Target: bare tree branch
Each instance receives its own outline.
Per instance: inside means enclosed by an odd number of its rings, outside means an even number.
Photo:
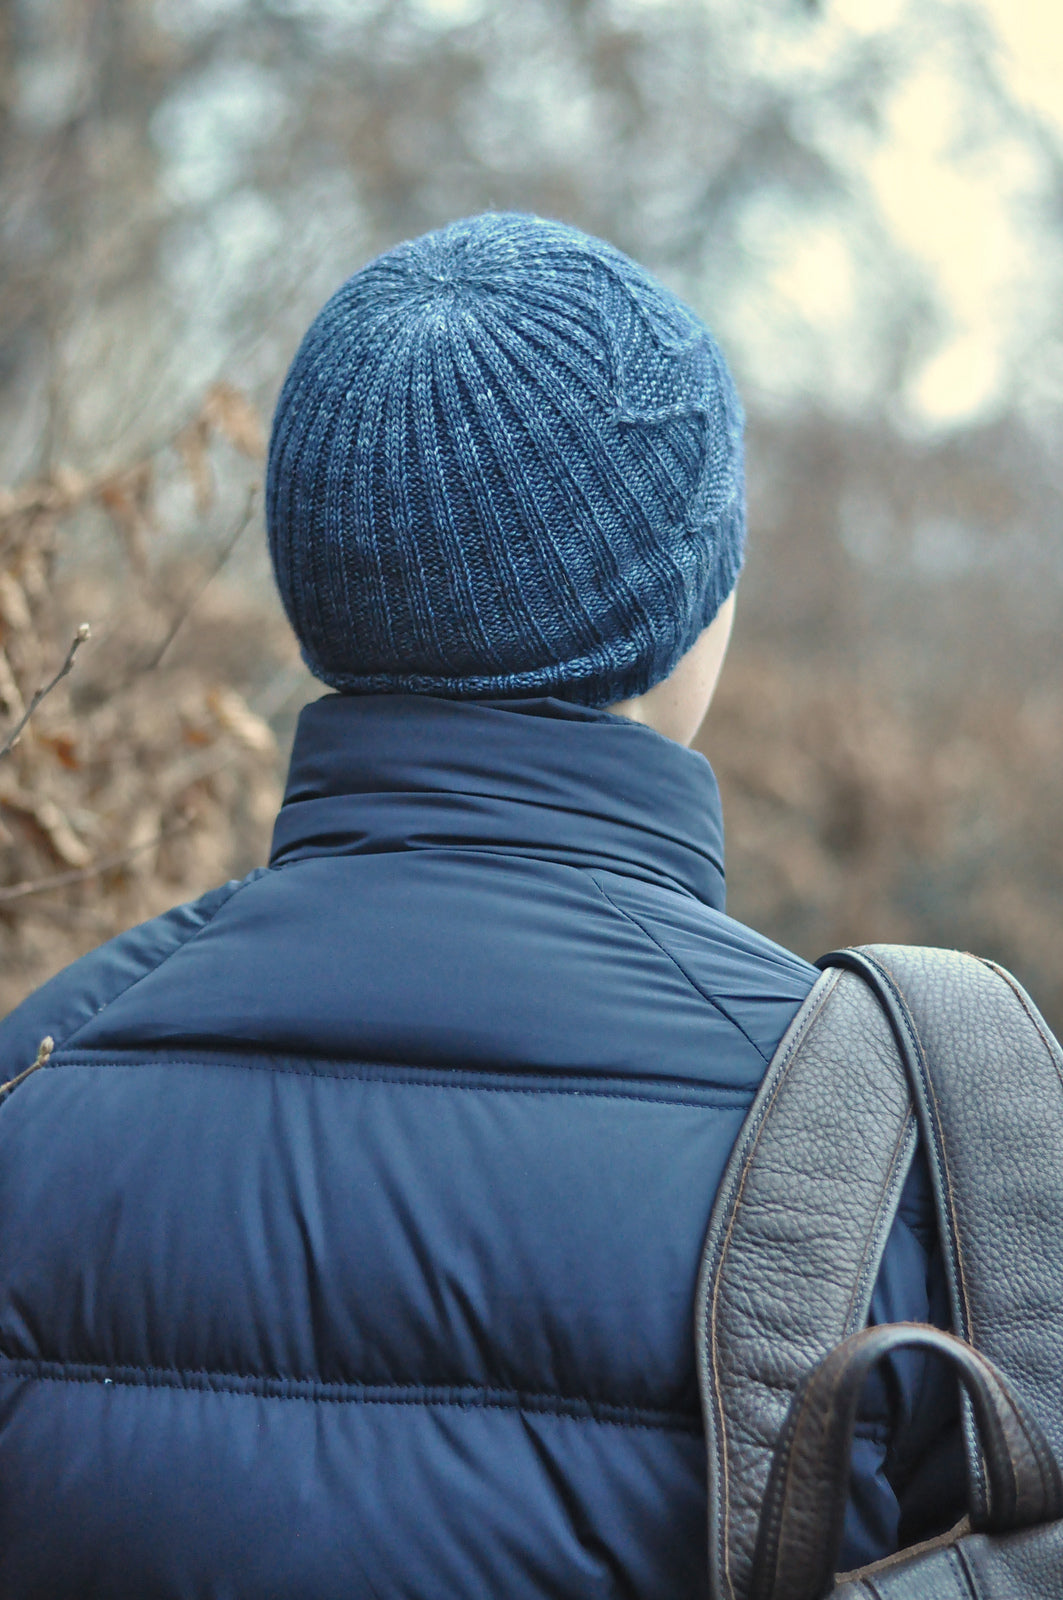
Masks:
[[[41,1040],[35,1060],[32,1064],[14,1077],[0,1086],[0,1101],[4,1098],[34,1072],[47,1064],[55,1047],[53,1036],[47,1035]]]
[[[53,678],[44,686],[34,693],[25,712],[0,748],[0,759],[11,752],[31,718],[42,702],[70,672],[79,649],[90,637],[90,625],[86,622],[79,626],[70,646],[63,664]]]
[[[150,672],[159,666],[180,631],[210,585],[226,565],[252,518],[258,486],[254,483],[250,488],[241,518],[228,538],[222,546],[214,562],[180,607],[162,640],[152,655],[134,669],[134,677]]]
[[[67,887],[86,881],[125,864],[137,856],[155,848],[170,838],[187,830],[192,824],[191,818],[183,818],[141,843],[104,857],[84,868],[70,870],[0,888],[0,905],[23,899],[36,894]]]

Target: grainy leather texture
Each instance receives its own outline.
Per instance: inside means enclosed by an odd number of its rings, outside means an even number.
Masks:
[[[919,1347],[935,1351],[957,1374],[970,1398],[991,1492],[985,1530],[1004,1534],[1054,1521],[1063,1515],[1063,1478],[1040,1428],[1018,1400],[1001,1373],[969,1344],[940,1330],[912,1323],[866,1328],[844,1340],[808,1374],[795,1395],[777,1448],[765,1497],[753,1569],[750,1600],[818,1600],[832,1588],[845,1511],[854,1426],[861,1394],[872,1367],[897,1349]],[[924,1558],[924,1566],[947,1559],[941,1551]]]
[[[1063,1524],[1059,1523],[1006,1536],[969,1535],[956,1544],[889,1565],[867,1577],[840,1584],[831,1594],[831,1600],[950,1600],[1058,1600],[1063,1590]]]
[[[759,1512],[775,1446],[793,1394],[807,1371],[841,1339],[864,1324],[881,1253],[914,1152],[915,1130],[906,1083],[887,1019],[865,983],[846,973],[823,974],[787,1032],[753,1104],[719,1190],[703,1253],[696,1303],[697,1346],[708,1459],[710,1594],[731,1600],[747,1594]]]
[[[1063,1457],[1063,1052],[1027,994],[1010,974],[993,964],[958,952],[900,946],[869,946],[846,954],[846,961],[863,958],[891,1017],[910,1074],[934,1187],[949,1276],[954,1329],[1003,1369],[1036,1415],[1057,1455]],[[970,1463],[980,1476],[977,1451]]]
[[[840,1292],[835,1272],[819,1277],[821,1219],[780,1251],[777,1220],[753,1216],[762,1168],[770,1172],[777,1205],[786,1195],[786,1167],[796,1180],[791,1206],[801,1216],[809,1170],[831,1171],[842,1189],[846,1157],[861,1179],[840,1206],[855,1235],[844,1250],[855,1305],[869,1269],[859,1251],[875,1232],[880,1211],[868,1173],[877,1173],[880,1196],[888,1195],[893,1180],[879,1141],[836,1146],[835,1105],[861,1084],[867,1117],[895,1130],[900,1064],[910,1084],[934,1187],[956,1330],[1001,1370],[965,1354],[971,1519],[975,1527],[1007,1530],[1034,1520],[1041,1525],[1014,1532],[962,1536],[840,1583],[833,1595],[884,1600],[1043,1600],[1063,1594],[1063,1523],[1063,1493],[1057,1461],[1063,1428],[1063,1054],[1027,995],[1002,968],[955,952],[891,945],[831,953],[819,965],[861,975],[892,1029],[893,1043],[854,1021],[844,982],[815,989],[780,1047],[763,1091],[751,1113],[714,1211],[703,1283],[710,1357],[702,1366],[707,1412],[724,1418],[721,1493],[725,1515],[710,1508],[710,1552],[715,1596],[748,1600],[811,1600],[828,1592],[844,1502],[849,1446],[840,1436],[823,1445],[851,1372],[849,1348],[827,1358],[790,1407],[766,1496],[764,1527],[755,1572],[746,1561],[763,1475],[764,1441],[778,1418],[780,1393],[765,1401],[748,1372],[771,1370],[763,1345],[775,1337],[777,1289],[803,1272],[816,1282],[807,1302],[831,1325]],[[817,1065],[834,1055],[838,1074],[825,1104],[818,1081],[806,1105],[796,1104],[806,1055]],[[912,1338],[941,1342],[941,1334],[877,1328],[855,1338],[858,1351]],[[745,1318],[746,1350],[717,1354]],[[803,1405],[824,1408],[809,1430]],[[780,1341],[784,1359],[794,1356],[787,1329]],[[802,1430],[823,1449],[797,1447]],[[828,1120],[816,1125],[811,1109],[826,1108]],[[746,1271],[738,1280],[729,1265],[738,1260]]]

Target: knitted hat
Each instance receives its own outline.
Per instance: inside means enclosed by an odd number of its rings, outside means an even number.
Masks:
[[[696,315],[654,278],[608,244],[557,223],[517,214],[485,214],[399,245],[351,276],[319,313],[296,354],[277,404],[270,449],[265,510],[279,591],[311,671],[334,688],[357,693],[410,692],[453,698],[553,695],[602,707],[642,692],[667,676],[732,591],[742,564],[745,526],[741,405],[718,347]]]

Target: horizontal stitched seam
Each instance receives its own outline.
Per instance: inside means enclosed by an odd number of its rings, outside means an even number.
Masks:
[[[0,1359],[0,1376],[123,1387],[160,1388],[252,1396],[259,1398],[348,1404],[450,1406],[462,1409],[495,1409],[544,1414],[621,1426],[700,1433],[700,1419],[693,1413],[619,1405],[583,1398],[468,1385],[438,1386],[407,1384],[375,1385],[249,1375],[213,1371],[101,1365],[23,1359]]]
[[[575,1097],[602,1098],[694,1108],[719,1106],[728,1108],[747,1105],[752,1095],[752,1090],[717,1088],[700,1089],[692,1084],[689,1098],[584,1086],[578,1088],[551,1083],[540,1085],[516,1085],[493,1082],[455,1081],[439,1076],[411,1077],[408,1069],[381,1069],[376,1071],[309,1069],[261,1061],[225,1059],[197,1060],[166,1058],[160,1062],[137,1062],[117,1061],[102,1052],[99,1060],[82,1055],[70,1058],[64,1052],[60,1058],[53,1056],[46,1069],[52,1071],[75,1067],[140,1070],[146,1065],[163,1065],[171,1067],[248,1070],[339,1081],[384,1082],[401,1087],[418,1087],[529,1095],[557,1095]]]

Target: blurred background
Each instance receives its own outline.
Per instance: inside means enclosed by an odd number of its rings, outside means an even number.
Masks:
[[[615,241],[689,299],[717,331],[747,401],[751,541],[734,652],[700,743],[721,778],[728,829],[730,911],[812,958],[842,941],[911,940],[973,948],[1009,965],[1063,1029],[1063,546],[1059,534],[1063,408],[1063,12],[1038,0],[195,0],[3,0],[0,36],[0,729],[10,730],[63,662],[78,623],[93,635],[0,766],[0,1010],[111,932],[264,861],[297,708],[313,694],[269,586],[259,489],[268,416],[297,341],[321,303],[346,275],[393,241],[482,208],[523,209],[565,219]]]

